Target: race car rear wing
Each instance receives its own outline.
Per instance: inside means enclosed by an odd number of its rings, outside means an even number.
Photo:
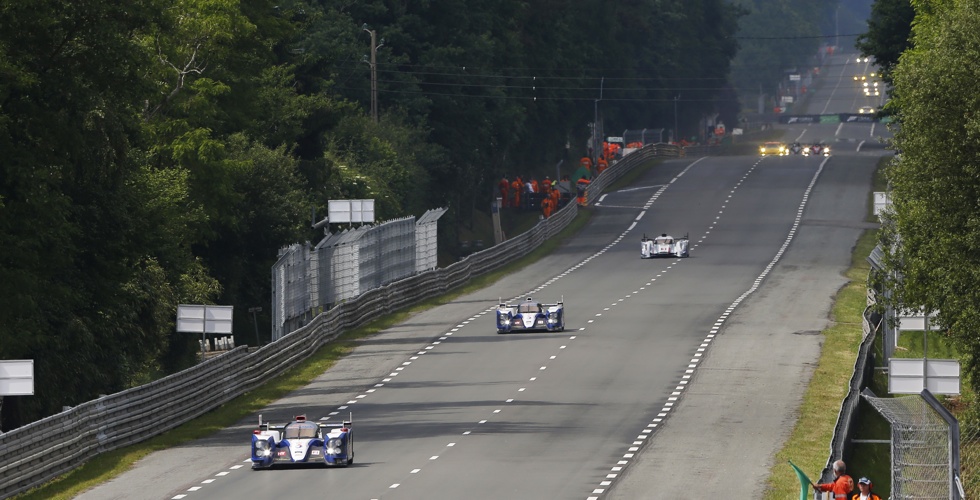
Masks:
[[[513,304],[513,305],[505,303],[502,298],[498,298],[498,308],[517,308],[522,304]],[[562,306],[564,301],[563,294],[559,301],[555,303],[550,304],[544,303],[539,303],[537,304],[543,307],[549,307]],[[529,302],[533,302],[532,298],[528,297],[527,300]]]
[[[337,428],[348,429],[352,428],[352,411],[346,420],[339,424],[318,422],[318,426],[322,429]]]
[[[267,422],[263,422],[262,416],[260,413],[259,416],[258,431],[283,431],[287,424],[277,425],[270,424]],[[324,423],[318,422],[317,424],[320,429],[328,428],[352,428],[352,413],[350,413],[348,419],[339,424]],[[306,419],[305,415],[295,417],[296,421],[305,421]]]

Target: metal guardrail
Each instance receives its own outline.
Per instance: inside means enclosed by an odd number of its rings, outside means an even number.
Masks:
[[[867,295],[867,305],[862,315],[863,340],[860,345],[853,372],[850,380],[848,393],[842,402],[830,447],[830,455],[826,465],[821,474],[821,482],[832,482],[834,478],[832,466],[833,462],[851,454],[850,453],[859,415],[859,405],[862,390],[868,386],[872,380],[874,367],[873,357],[874,353],[872,348],[876,337],[882,324],[882,318],[875,312],[876,296],[870,286]]]
[[[0,497],[6,498],[42,484],[71,470],[96,455],[143,441],[179,426],[253,389],[313,354],[319,347],[349,329],[358,327],[377,317],[462,285],[472,278],[504,266],[531,251],[566,227],[577,216],[578,204],[571,203],[527,232],[488,249],[472,254],[448,267],[431,270],[366,292],[319,315],[309,324],[251,353],[243,346],[162,379],[94,400],[0,435]],[[684,152],[675,146],[656,144],[642,148],[613,165],[594,180],[587,191],[599,192],[635,167],[652,158],[681,156]]]

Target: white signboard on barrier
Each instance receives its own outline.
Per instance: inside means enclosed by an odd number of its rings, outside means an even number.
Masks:
[[[328,200],[328,219],[331,224],[338,223],[372,223],[375,219],[375,200],[371,199],[359,199],[355,200]]]
[[[34,395],[34,360],[0,360],[0,397],[5,396],[11,396]]]
[[[946,359],[897,358],[889,358],[888,389],[890,394],[919,394],[925,388],[929,389],[933,394],[960,394],[960,366],[958,360]]]
[[[194,305],[180,304],[177,310],[177,331],[189,333],[232,334],[232,328],[233,306],[201,305]]]
[[[897,328],[898,332],[911,331],[926,331],[926,317],[922,311],[910,311],[896,317],[897,323]],[[934,319],[934,315],[929,315],[929,330],[933,331],[938,329],[935,324]]]
[[[891,204],[890,195],[886,192],[874,192],[874,215],[880,217],[881,213]]]

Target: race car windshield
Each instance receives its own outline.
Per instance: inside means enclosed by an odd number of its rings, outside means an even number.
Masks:
[[[291,423],[286,426],[284,430],[284,439],[311,439],[316,437],[318,428],[317,424],[309,422],[298,422],[296,423]]]
[[[518,312],[523,313],[534,313],[538,312],[538,308],[536,304],[520,304]]]

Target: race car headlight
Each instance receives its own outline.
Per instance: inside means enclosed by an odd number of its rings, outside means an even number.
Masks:
[[[327,444],[326,448],[326,452],[333,455],[337,454],[341,454],[343,451],[342,446],[343,448],[343,441],[340,439],[330,439]]]
[[[256,440],[255,445],[256,450],[267,450],[269,447],[269,443],[266,441],[257,441]]]

